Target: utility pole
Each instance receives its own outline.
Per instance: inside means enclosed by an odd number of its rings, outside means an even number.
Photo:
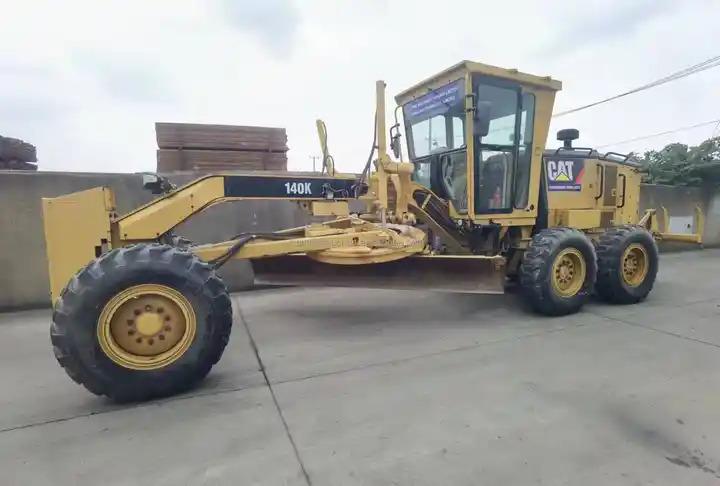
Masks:
[[[320,156],[314,155],[310,155],[309,158],[311,158],[313,162],[312,161],[313,172],[316,172],[316,160],[320,158]]]

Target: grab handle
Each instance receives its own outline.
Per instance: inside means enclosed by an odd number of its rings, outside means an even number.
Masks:
[[[626,186],[626,175],[621,173],[620,175],[619,173],[619,177],[622,177],[622,195],[621,204],[616,207],[618,208],[622,208],[625,206]]]
[[[598,186],[599,190],[596,196],[595,195],[595,200],[599,200],[602,197],[604,188],[604,166],[601,164],[597,164],[597,170],[599,174],[599,182]]]

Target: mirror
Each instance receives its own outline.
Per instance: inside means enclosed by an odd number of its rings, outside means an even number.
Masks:
[[[176,187],[165,178],[155,173],[141,173],[142,177],[143,189],[148,190],[153,194],[165,194],[171,192]]]
[[[394,135],[393,135],[391,139],[390,146],[395,158],[400,160],[401,156],[401,147],[400,136],[402,136],[398,133]]]
[[[152,174],[146,173],[142,175],[143,188],[149,189],[159,183],[159,176],[155,174]]]
[[[475,108],[474,117],[474,123],[473,127],[474,135],[482,137],[486,136],[489,132],[489,128],[492,102],[486,101],[478,101]]]

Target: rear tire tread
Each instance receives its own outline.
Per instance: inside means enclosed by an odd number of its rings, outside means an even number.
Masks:
[[[520,285],[525,295],[534,309],[541,314],[556,316],[569,314],[577,312],[587,300],[591,292],[596,276],[595,250],[586,235],[581,231],[573,228],[555,227],[542,230],[534,235],[529,247],[525,252],[519,269]],[[569,246],[576,247],[583,254],[586,266],[586,280],[580,291],[571,298],[562,298],[553,294],[549,275],[553,262],[553,256],[559,251]]]
[[[614,304],[633,304],[644,300],[652,289],[656,278],[658,267],[658,249],[654,239],[644,226],[637,225],[623,225],[608,229],[599,238],[596,247],[598,262],[598,277],[595,289],[597,294],[601,299]],[[622,255],[627,245],[634,242],[643,243],[648,253],[650,267],[645,281],[637,288],[628,288],[624,286],[620,268]],[[638,241],[629,241],[630,237]]]

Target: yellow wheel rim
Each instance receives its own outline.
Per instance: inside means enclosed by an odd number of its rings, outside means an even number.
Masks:
[[[585,260],[580,251],[574,248],[566,248],[556,256],[552,266],[552,272],[551,279],[553,288],[555,292],[563,297],[571,297],[577,294],[581,289],[586,278],[586,267]]]
[[[179,292],[167,286],[154,284],[143,284],[130,287],[115,295],[104,307],[98,319],[97,334],[99,343],[103,351],[112,361],[126,368],[137,370],[153,370],[169,365],[181,357],[188,349],[192,343],[196,332],[196,317],[190,302]]]
[[[644,246],[636,243],[628,246],[623,253],[621,265],[622,275],[623,281],[629,286],[636,287],[643,283],[648,273],[648,255]]]

